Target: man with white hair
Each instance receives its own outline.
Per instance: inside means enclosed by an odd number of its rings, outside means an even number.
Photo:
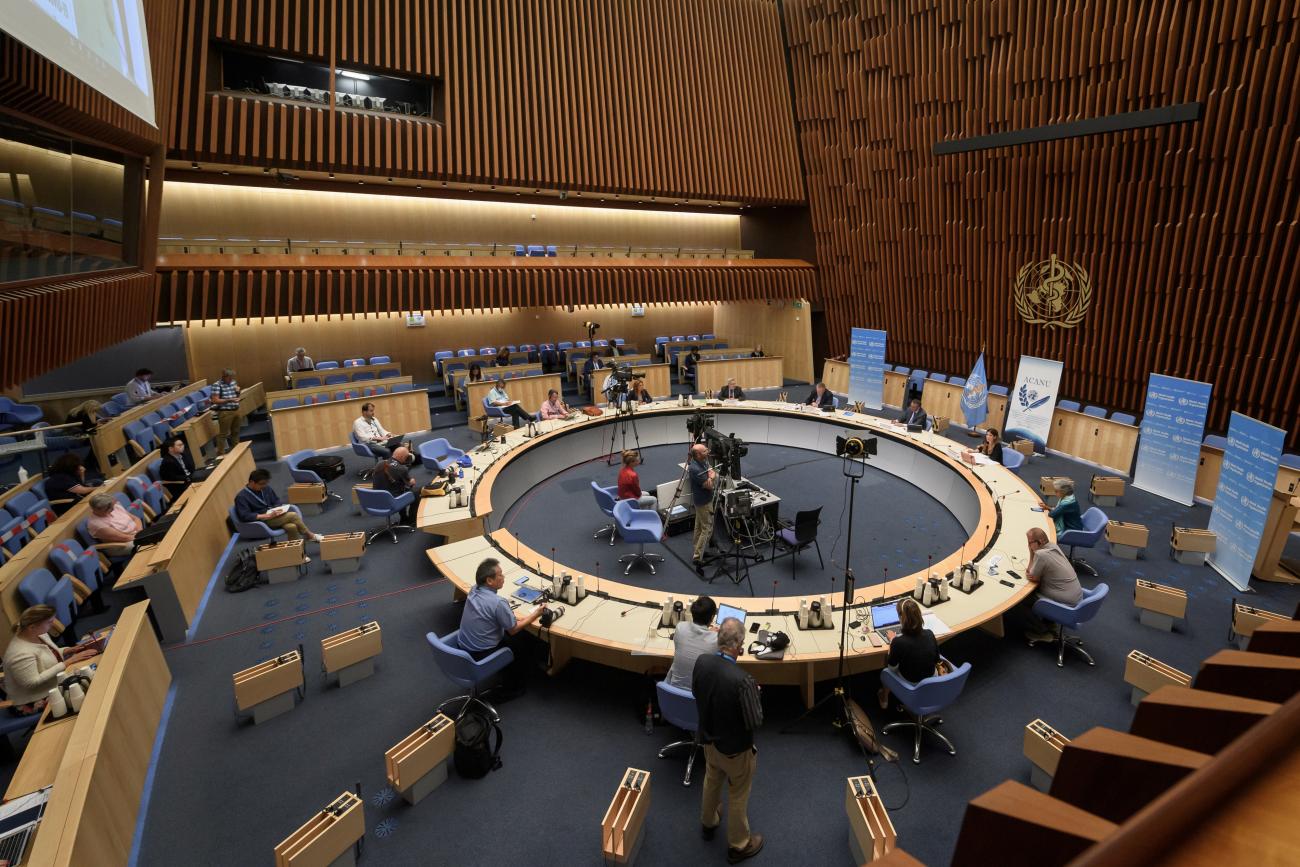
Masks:
[[[287,360],[286,369],[287,373],[291,374],[297,372],[314,370],[315,366],[312,358],[306,354],[305,348],[300,346],[295,350],[295,354]]]
[[[736,662],[744,651],[745,630],[742,621],[727,617],[719,626],[716,653],[702,654],[695,662],[692,677],[692,689],[698,712],[699,736],[705,746],[706,771],[701,810],[702,835],[707,840],[712,839],[722,819],[720,810],[723,784],[727,786],[727,818],[728,862],[734,864],[758,854],[764,846],[763,835],[751,833],[747,817],[747,804],[751,791],[756,764],[754,732],[764,722],[758,684]]]

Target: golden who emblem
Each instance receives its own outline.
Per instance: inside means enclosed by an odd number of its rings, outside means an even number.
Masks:
[[[1053,253],[1048,260],[1026,264],[1018,273],[1014,290],[1017,313],[1029,324],[1040,324],[1048,328],[1073,328],[1083,320],[1089,308],[1092,296],[1092,288],[1088,272],[1079,265],[1064,262]]]

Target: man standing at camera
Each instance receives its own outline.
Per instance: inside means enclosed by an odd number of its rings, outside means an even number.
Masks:
[[[691,447],[689,455],[688,472],[695,514],[692,563],[697,573],[703,575],[703,555],[706,547],[712,540],[714,517],[714,509],[713,498],[717,475],[708,465],[708,448],[703,444],[696,444]]]
[[[716,653],[703,654],[696,660],[692,678],[692,689],[699,713],[699,735],[704,744],[707,769],[703,790],[701,820],[703,838],[711,841],[722,819],[720,809],[724,781],[727,787],[727,816],[728,862],[734,864],[759,854],[764,844],[763,835],[751,833],[747,817],[747,806],[756,766],[755,730],[762,724],[763,717],[758,684],[736,664],[742,654],[745,634],[743,625],[737,618],[726,618],[719,627]]]

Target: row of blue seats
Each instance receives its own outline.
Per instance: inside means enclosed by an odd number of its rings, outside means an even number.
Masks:
[[[133,449],[137,457],[142,457],[159,446],[162,441],[178,426],[210,408],[211,386],[204,387],[181,396],[164,407],[125,425],[122,430],[129,447]]]
[[[514,255],[522,257],[558,257],[557,245],[522,245],[516,244],[514,247]]]
[[[280,398],[273,401],[271,409],[275,410],[303,405],[309,405],[334,401],[373,396],[379,394],[405,392],[415,390],[415,386],[410,383],[399,383],[392,385],[391,392],[384,386],[373,386],[360,389],[336,392],[332,396],[328,394],[320,394],[306,395],[300,400],[295,397]]]
[[[379,364],[386,364],[391,362],[390,356],[386,355],[379,355],[366,358],[355,358],[345,359],[341,365],[336,361],[322,361],[315,364],[314,369],[319,371],[332,369],[361,366],[368,364],[372,365]]]
[[[908,376],[909,391],[915,393],[923,393],[924,383],[928,381],[942,382],[964,388],[966,384],[966,378],[958,376],[949,377],[943,374],[926,372],[920,369],[913,370],[904,366],[893,366],[886,364],[884,369]],[[1079,402],[1070,400],[1060,400],[1057,404],[1058,408],[1070,411],[1079,412],[1099,418],[1106,418],[1108,414],[1107,409],[1093,405],[1084,406],[1081,411]],[[1137,425],[1137,418],[1132,414],[1118,411],[1110,415],[1111,420],[1124,424]],[[1004,396],[1009,394],[1008,386],[989,384],[988,389],[989,393]]]
[[[401,377],[402,373],[399,369],[393,368],[380,371],[378,375],[372,371],[362,371],[354,374],[340,373],[328,374],[322,377],[311,376],[301,377],[294,382],[294,388],[307,388],[318,387],[322,385],[339,385],[358,382],[378,380]]]
[[[716,339],[716,335],[712,333],[704,334],[679,335],[667,336],[659,336],[655,338],[655,346],[662,344],[670,342],[710,340]]]

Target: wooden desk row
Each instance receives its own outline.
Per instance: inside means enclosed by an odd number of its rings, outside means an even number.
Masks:
[[[212,578],[212,571],[232,538],[227,526],[228,511],[240,489],[246,485],[250,473],[255,467],[250,444],[243,441],[230,451],[203,482],[194,484],[186,493],[184,508],[159,544],[141,549],[128,563],[114,588],[118,590],[139,586],[150,597],[155,620],[165,642],[182,642]]]
[[[530,413],[537,413],[551,388],[562,392],[563,385],[559,374],[543,374],[501,381],[510,399],[519,401],[523,409]],[[468,385],[466,398],[468,419],[472,423],[485,413],[482,401],[497,384],[489,381],[473,382]]]
[[[423,388],[410,391],[339,400],[310,405],[269,410],[277,458],[282,460],[298,450],[335,448],[349,445],[353,423],[361,414],[361,405],[374,402],[376,416],[384,427],[396,434],[429,430],[431,419],[427,393]]]
[[[544,371],[541,363],[529,363],[504,367],[492,367],[483,369],[481,382],[493,382],[496,376],[501,376],[503,382],[509,382],[532,375],[539,375]],[[466,369],[448,374],[447,381],[457,409],[465,409],[466,405],[462,398],[461,391],[468,379],[469,373]]]
[[[397,375],[401,376],[401,367],[399,362],[389,362],[380,364],[369,364],[320,370],[302,371],[286,374],[286,379],[289,389],[294,389],[302,379],[319,379],[323,385],[326,377],[331,376],[348,376],[348,382],[336,384],[341,387],[348,387],[354,384],[355,378],[358,374],[372,374],[374,378],[360,382],[377,381],[382,373],[388,371],[397,371]]]
[[[137,421],[154,412],[166,414],[165,409],[168,405],[182,397],[199,391],[208,385],[208,381],[200,379],[183,388],[174,391],[132,408],[121,414],[98,425],[90,436],[91,447],[101,469],[107,476],[114,466],[121,467],[110,460],[110,456],[116,456],[126,448],[126,437],[124,429],[128,424]]]
[[[604,367],[608,368],[615,362],[621,364],[656,361],[656,357],[649,354],[631,353],[624,355],[616,356],[602,355],[601,359]],[[569,380],[577,380],[581,374],[588,356],[584,355],[577,357],[570,354],[566,367],[566,375]]]
[[[753,347],[736,347],[736,348],[701,350],[700,355],[701,360],[715,359],[724,357],[739,356],[745,359],[753,351]],[[686,367],[684,363],[689,353],[682,352],[677,354],[670,363],[674,364],[679,383],[685,383]]]
[[[270,392],[265,395],[265,405],[272,406],[277,400],[292,399],[302,406],[307,397],[323,397],[331,398],[336,394],[342,392],[356,392],[358,396],[366,396],[361,393],[366,389],[373,389],[377,392],[391,392],[394,385],[403,384],[414,384],[411,376],[402,376],[373,381],[335,385],[300,388]]]
[[[669,364],[644,364],[636,366],[633,370],[634,374],[644,374],[643,387],[647,389],[652,397],[657,400],[666,400],[672,395]],[[604,406],[607,401],[601,389],[608,374],[606,370],[601,372],[599,376],[593,376],[592,381],[589,385],[591,403],[598,406]]]
[[[784,383],[784,359],[779,356],[766,356],[758,358],[747,357],[715,360],[702,359],[697,364],[695,389],[696,393],[719,392],[724,388],[729,378],[735,378],[742,390],[751,390],[782,387]]]

